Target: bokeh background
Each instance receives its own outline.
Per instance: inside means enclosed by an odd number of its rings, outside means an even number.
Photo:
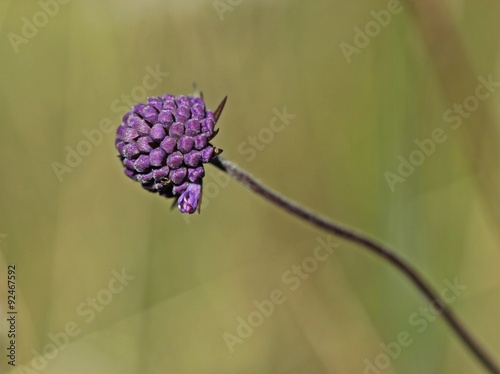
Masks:
[[[124,176],[114,148],[114,130],[131,101],[165,93],[190,94],[196,81],[211,109],[227,94],[229,98],[214,143],[224,150],[224,156],[254,174],[268,185],[316,211],[379,239],[416,266],[440,293],[450,281],[464,286],[450,305],[491,354],[500,362],[500,277],[500,190],[498,162],[500,89],[493,87],[491,95],[461,117],[462,125],[455,131],[442,115],[474,93],[480,76],[500,81],[499,2],[494,0],[404,1],[223,1],[97,0],[60,2],[1,0],[0,5],[0,153],[0,317],[1,373],[27,373],[480,373],[484,371],[444,322],[432,315],[422,323],[428,303],[400,273],[366,251],[343,240],[293,292],[281,277],[313,254],[319,238],[327,239],[326,234],[278,210],[208,165],[203,214],[184,217],[161,197],[148,193]],[[17,368],[7,366],[6,271],[10,263],[17,267]],[[428,139],[435,128],[442,128],[447,138],[403,180],[389,188],[386,172],[397,173],[399,163],[417,149],[415,140]],[[223,336],[238,335],[239,316],[244,320],[277,288],[286,300],[230,350]],[[284,110],[295,117],[280,131],[271,131],[271,119]],[[377,29],[372,22],[391,7],[400,11]],[[143,85],[149,69],[160,70],[155,87]],[[411,342],[398,349],[393,343],[405,331]],[[94,133],[94,144],[85,149],[86,132]],[[119,293],[112,280],[125,272]],[[373,37],[356,37],[368,27]],[[346,56],[347,43],[357,51]],[[249,137],[262,139],[252,147]],[[84,156],[67,156],[78,149]],[[392,346],[391,357],[382,348]],[[38,22],[35,30],[26,24]]]

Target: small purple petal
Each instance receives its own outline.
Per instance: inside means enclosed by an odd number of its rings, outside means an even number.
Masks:
[[[141,183],[146,183],[150,182],[153,178],[153,174],[154,173],[150,172],[146,174],[141,174],[137,175],[136,180],[140,182]]]
[[[188,180],[191,182],[197,182],[202,178],[204,177],[205,173],[203,165],[198,167],[193,169],[188,169]]]
[[[148,105],[149,105],[155,108],[159,111],[161,110],[163,106],[163,102],[161,98],[159,97],[149,97],[147,100]]]
[[[177,105],[176,105],[175,101],[168,101],[164,103],[163,108],[165,110],[169,110],[173,112],[177,109]]]
[[[176,122],[172,124],[169,129],[169,136],[173,138],[178,139],[184,134],[184,125],[180,122]]]
[[[150,130],[149,126],[143,119],[136,115],[133,115],[129,117],[127,121],[127,125],[131,127],[137,131],[139,135],[148,135]]]
[[[142,103],[138,103],[132,107],[132,111],[136,113],[137,114],[142,117],[143,115],[143,110],[146,105]]]
[[[140,120],[135,122],[133,126],[133,128],[137,131],[139,135],[143,136],[145,135],[149,135],[150,131],[151,130],[149,125],[147,124],[145,120],[141,119]]]
[[[195,119],[191,119],[186,122],[186,135],[193,136],[197,135],[200,133],[201,127],[200,121],[199,121]]]
[[[199,104],[194,104],[191,109],[193,119],[201,120],[201,119],[205,118],[205,107]]]
[[[178,200],[178,207],[181,212],[190,214],[194,213],[197,209],[200,201],[201,195],[201,184],[195,184],[191,183],[187,188],[181,195]]]
[[[194,151],[191,151],[185,155],[184,156],[184,163],[188,166],[193,167],[197,167],[199,164],[202,157],[201,153],[198,151],[192,150]]]
[[[118,139],[126,142],[130,142],[139,136],[139,135],[135,129],[134,131],[134,129],[124,125],[120,125],[117,130],[116,134]]]
[[[214,148],[213,146],[209,146],[207,147],[201,151],[202,161],[204,163],[208,163],[213,158],[214,154]]]
[[[158,122],[163,124],[165,125],[169,125],[173,123],[174,121],[174,117],[172,111],[168,110],[163,110],[159,113],[158,118]]]
[[[136,160],[134,163],[135,170],[139,172],[143,172],[150,167],[150,161],[148,156],[146,155],[140,155]]]
[[[194,146],[196,150],[200,150],[208,145],[208,138],[205,134],[201,134],[194,137]]]
[[[188,106],[180,105],[178,108],[175,115],[177,121],[180,122],[186,122],[191,116],[191,112]]]
[[[127,119],[126,122],[126,124],[130,127],[134,127],[137,122],[142,121],[142,119],[138,116],[135,114],[131,112],[129,112],[130,114]]]
[[[138,148],[135,142],[131,142],[131,143],[125,145],[123,149],[123,156],[127,158],[133,158],[138,155],[140,153]]]
[[[201,130],[201,125],[199,121],[195,119],[191,119],[186,122],[186,129],[185,131],[187,136],[194,136],[199,134]]]
[[[167,159],[167,164],[170,168],[174,169],[180,167],[183,161],[183,154],[177,151],[168,156]]]
[[[153,141],[149,136],[145,136],[140,138],[137,140],[137,146],[139,150],[140,151],[144,153],[149,153],[152,149],[151,144]]]
[[[185,153],[190,152],[194,145],[194,140],[192,137],[188,136],[183,136],[178,140],[177,145],[178,150],[182,152],[183,153]]]
[[[178,107],[179,106],[190,106],[191,104],[189,98],[183,95],[181,95],[176,97],[175,96],[175,101]]]
[[[153,170],[153,178],[157,181],[158,181],[167,177],[170,171],[168,166],[163,166],[163,167]]]
[[[143,116],[145,120],[151,123],[156,123],[157,121],[158,115],[158,111],[153,107],[148,105],[143,108]]]
[[[209,137],[212,135],[215,124],[215,122],[211,119],[205,119],[201,121],[201,132],[205,134]]]
[[[169,178],[174,184],[179,185],[183,183],[185,178],[186,178],[187,173],[187,169],[185,168],[177,168],[179,169],[171,170],[169,174]]]
[[[167,137],[161,142],[160,147],[168,154],[169,154],[173,152],[176,146],[176,140],[172,138],[168,137]]]
[[[165,130],[161,124],[155,124],[151,129],[150,135],[152,139],[157,141],[161,141],[165,138],[166,134]]]
[[[157,166],[162,166],[164,162],[166,157],[166,153],[163,149],[159,148],[156,148],[151,151],[149,156],[150,162],[151,165],[154,166],[159,167]]]
[[[173,194],[175,195],[179,195],[184,192],[187,188],[189,184],[188,182],[185,182],[180,185],[174,185],[172,189]]]
[[[136,169],[134,167],[134,161],[130,159],[127,158],[123,160],[123,165],[127,168],[131,170],[132,170]]]

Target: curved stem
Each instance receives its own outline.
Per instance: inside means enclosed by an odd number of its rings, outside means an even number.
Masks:
[[[475,355],[480,362],[492,373],[500,374],[500,369],[470,334],[463,325],[436,293],[426,282],[416,269],[388,248],[367,237],[363,234],[359,233],[328,220],[300,206],[296,203],[282,196],[258,181],[254,177],[231,162],[224,159],[219,156],[212,160],[212,164],[225,172],[243,185],[272,203],[315,226],[352,242],[357,243],[386,260],[411,280],[411,281],[435,307],[442,315],[445,320],[456,333],[462,341]]]

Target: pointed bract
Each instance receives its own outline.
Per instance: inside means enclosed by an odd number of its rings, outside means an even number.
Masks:
[[[213,114],[215,119],[215,123],[217,123],[220,116],[227,100],[227,96],[226,95],[219,105],[216,110],[215,110]]]

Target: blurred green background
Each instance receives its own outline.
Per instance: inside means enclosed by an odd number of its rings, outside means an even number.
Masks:
[[[275,189],[318,212],[367,233],[392,247],[421,271],[439,293],[448,288],[446,281],[466,286],[449,305],[500,362],[499,193],[498,142],[500,92],[494,88],[487,99],[472,100],[456,131],[442,116],[475,92],[479,76],[500,81],[499,4],[496,0],[431,2],[385,1],[167,1],[153,0],[0,1],[0,152],[0,278],[0,373],[35,373],[483,373],[483,369],[439,317],[423,318],[428,303],[401,274],[374,256],[344,241],[293,290],[281,277],[312,255],[324,233],[273,207],[209,165],[205,182],[205,203],[201,215],[185,216],[170,207],[171,201],[148,193],[124,176],[114,148],[114,131],[131,102],[164,93],[191,94],[195,80],[213,110],[225,95],[229,96],[214,143],[232,160]],[[17,368],[7,365],[6,271],[10,263],[17,267]],[[405,160],[439,127],[447,136],[405,179],[389,187],[386,172],[397,174],[401,156]],[[268,301],[273,290],[280,290],[285,301],[259,320],[256,302]],[[280,131],[273,131],[270,122],[282,110],[296,116]],[[237,327],[251,315],[256,328]],[[393,343],[406,331],[406,345]],[[344,54],[343,48],[355,48],[357,52]],[[262,139],[253,147],[250,137]]]

